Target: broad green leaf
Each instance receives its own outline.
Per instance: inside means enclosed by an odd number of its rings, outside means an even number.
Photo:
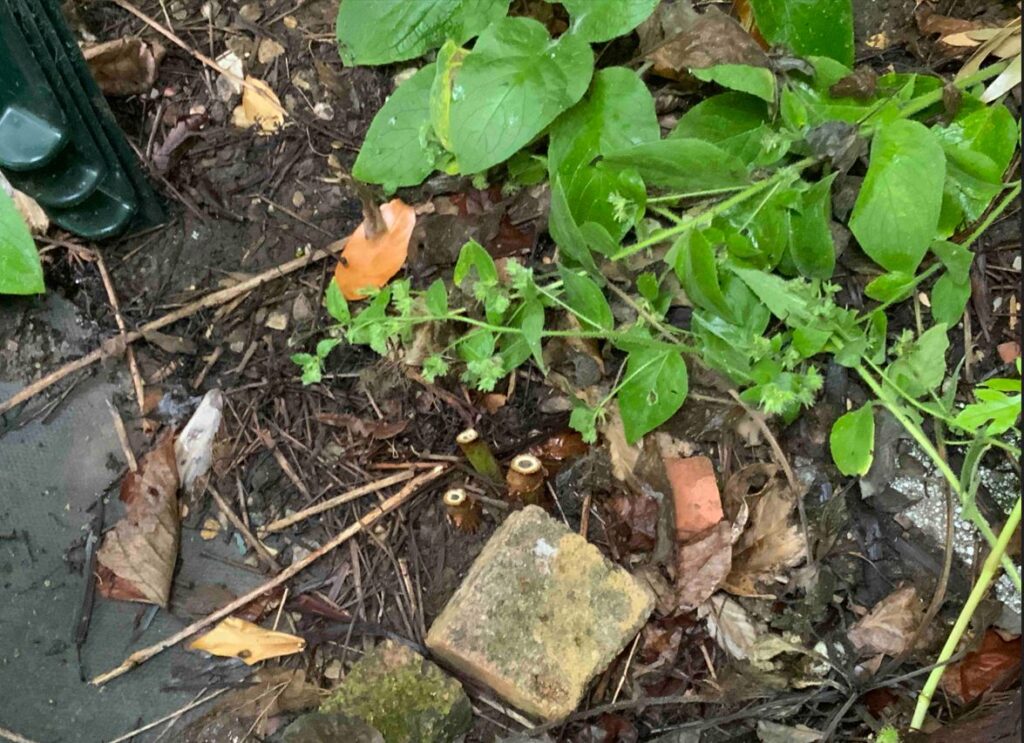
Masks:
[[[332,280],[329,284],[328,288],[325,294],[325,305],[329,315],[340,324],[347,324],[351,319],[351,313],[347,302],[336,282]]]
[[[553,41],[542,24],[529,18],[503,18],[491,25],[481,34],[469,56],[465,59],[452,90],[451,145],[462,172],[477,173],[505,160],[530,141],[558,116],[581,98],[589,85],[593,67],[593,53],[585,41],[569,33]]]
[[[817,55],[829,57],[849,66],[854,62],[853,10],[850,0],[750,0],[758,28],[768,43],[785,46],[800,56]]]
[[[909,120],[898,120],[881,127],[873,138],[869,167],[849,221],[850,228],[865,252],[886,270],[913,273],[936,235],[942,202],[942,192],[945,173],[945,155],[935,135],[925,125]]]
[[[674,254],[673,267],[683,289],[694,306],[713,311],[727,320],[733,320],[734,316],[721,289],[718,276],[718,269],[714,252],[706,237],[700,231],[690,230],[682,235],[671,249]]]
[[[755,96],[773,105],[776,98],[776,82],[773,74],[768,68],[737,64],[720,64],[711,67],[690,69],[691,74],[698,79],[707,82],[714,82],[726,88]]]
[[[994,437],[1004,433],[1015,426],[1021,414],[1022,398],[1018,383],[1016,395],[1007,395],[999,390],[979,388],[974,391],[979,402],[967,405],[954,419],[955,425],[976,436],[984,427],[984,433]]]
[[[934,242],[931,247],[932,252],[936,255],[954,280],[959,283],[968,282],[974,255],[969,249],[952,242],[943,240]]]
[[[804,192],[800,208],[790,215],[791,232],[790,239],[790,253],[797,269],[808,278],[828,279],[832,276],[835,266],[835,248],[830,227],[830,221],[832,212],[831,197],[831,186],[835,173],[814,184]]]
[[[619,389],[617,399],[627,441],[630,445],[672,417],[682,405],[688,390],[688,382],[686,365],[680,353],[674,348],[638,348],[629,354],[622,383]]]
[[[529,153],[524,151],[520,151],[511,157],[506,164],[508,171],[509,182],[515,186],[529,186],[538,184],[544,181],[547,176],[547,158]]]
[[[0,187],[0,294],[25,295],[45,292],[42,270],[37,249],[29,230],[13,202],[4,189]]]
[[[938,324],[924,332],[903,354],[889,365],[885,374],[891,382],[912,397],[917,398],[938,387],[945,377],[946,371],[945,353],[949,345],[946,325]]]
[[[452,41],[448,39],[438,52],[435,75],[432,83],[429,101],[430,117],[434,132],[442,146],[450,150],[450,117],[452,97],[452,89],[455,78],[469,52]]]
[[[567,260],[570,265],[582,267],[590,276],[599,276],[600,273],[595,263],[587,240],[572,215],[560,178],[556,175],[550,182],[551,200],[548,227],[551,236],[558,247],[563,260]]]
[[[417,72],[394,91],[373,119],[353,167],[352,174],[357,180],[384,185],[391,192],[399,187],[418,185],[433,171],[441,148],[431,139],[430,100],[436,65],[429,64]]]
[[[875,429],[872,407],[869,403],[856,410],[846,413],[836,420],[831,430],[829,441],[831,454],[836,465],[842,474],[849,476],[860,476],[866,474],[871,467],[873,456]]]
[[[647,194],[644,182],[635,168],[616,167],[604,161],[589,165],[583,165],[560,176],[574,221],[581,227],[589,222],[599,224],[608,234],[612,242],[617,244],[644,214]]]
[[[437,279],[430,285],[425,294],[425,303],[428,310],[433,316],[442,316],[447,315],[449,306],[447,291],[442,279]]]
[[[762,140],[767,131],[768,112],[765,103],[756,97],[736,92],[726,92],[706,99],[687,111],[680,119],[668,138],[686,138],[703,140],[714,144],[726,152],[734,155],[745,163],[752,163],[762,151]]]
[[[739,159],[708,142],[689,138],[676,138],[636,145],[606,154],[605,162],[625,167],[635,167],[648,185],[686,192],[744,185],[749,182],[748,170]]]
[[[342,342],[342,339],[338,338],[324,338],[317,343],[316,350],[316,354],[319,359],[323,359],[327,357],[334,348]]]
[[[491,358],[495,351],[496,339],[493,333],[485,329],[474,329],[468,333],[457,343],[456,348],[461,359],[466,362],[481,361]]]
[[[342,60],[346,66],[383,64],[415,58],[451,39],[458,44],[465,42],[505,15],[510,0],[370,0],[341,0],[337,18],[337,37]]]
[[[551,127],[548,151],[549,167],[552,173],[564,171],[566,166],[573,168],[590,163],[596,156],[646,142],[657,141],[661,136],[653,99],[647,87],[634,71],[623,67],[610,67],[596,72],[589,92],[583,100],[556,120]]]
[[[470,240],[463,245],[453,271],[453,281],[456,286],[461,286],[471,269],[475,269],[478,281],[486,285],[496,285],[498,281],[498,273],[493,259],[487,251],[478,243],[474,240]]]
[[[602,42],[627,34],[648,18],[657,6],[660,0],[559,0],[570,14],[572,24],[570,32],[590,42]]]
[[[877,301],[886,303],[900,301],[909,297],[916,285],[915,277],[911,274],[897,271],[883,274],[874,279],[865,287],[864,292],[868,297]]]
[[[604,226],[591,220],[580,225],[580,231],[590,249],[603,255],[610,256],[614,255],[621,247],[620,242],[615,240]]]
[[[606,330],[612,330],[614,326],[614,320],[611,309],[600,287],[588,277],[576,273],[563,267],[559,267],[559,273],[562,278],[564,287],[564,300],[581,322],[585,329]]]
[[[932,316],[935,321],[953,327],[961,320],[967,303],[971,295],[971,285],[969,281],[958,283],[951,278],[951,274],[947,271],[942,274],[933,287],[930,299]]]

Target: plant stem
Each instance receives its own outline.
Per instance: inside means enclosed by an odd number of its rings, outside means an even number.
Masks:
[[[917,701],[911,724],[911,730],[919,730],[924,722],[932,699],[946,668],[946,663],[952,656],[966,631],[974,613],[996,576],[1000,562],[1005,556],[1008,545],[1021,521],[1022,507],[1021,497],[1018,497],[1014,507],[1008,517],[992,550],[984,563],[980,574],[971,591],[937,660],[937,667],[933,669],[927,680]]]
[[[735,186],[733,187],[727,187],[697,191],[668,194],[647,199],[647,204],[655,204],[678,201],[689,198],[696,198],[719,195],[726,193],[732,193],[743,190],[745,186]]]
[[[991,65],[965,78],[952,82],[953,86],[960,90],[965,90],[973,85],[987,80],[998,75],[1008,66],[1009,60]],[[944,87],[918,97],[908,102],[906,106],[900,111],[900,117],[906,118],[926,109],[933,105],[942,101],[944,92]]]

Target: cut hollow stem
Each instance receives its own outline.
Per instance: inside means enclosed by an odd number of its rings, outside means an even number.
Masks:
[[[474,533],[479,529],[482,510],[480,504],[468,495],[463,488],[454,488],[445,492],[441,498],[449,519],[454,526],[460,530],[469,533]]]
[[[544,487],[546,472],[541,462],[537,457],[527,454],[523,454],[513,458],[506,476],[509,500],[526,505],[543,505],[545,492]]]
[[[501,468],[487,444],[476,429],[471,428],[463,431],[456,437],[456,442],[474,470],[479,474],[488,479],[501,482]]]

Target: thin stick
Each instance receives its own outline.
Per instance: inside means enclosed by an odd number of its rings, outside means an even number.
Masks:
[[[127,328],[121,312],[119,302],[112,281],[101,253],[97,250],[93,250],[97,266],[110,304],[115,316],[115,320],[120,331],[120,336],[125,345],[125,353],[137,400],[140,416],[145,417],[145,396],[143,383],[133,350],[125,340]]]
[[[207,488],[218,507],[228,520],[254,550],[259,558],[275,573],[281,570],[280,566],[266,547],[246,526],[212,484],[208,484]]]
[[[95,686],[100,686],[126,673],[135,667],[229,615],[271,590],[281,585],[313,563],[408,501],[420,488],[441,476],[448,468],[442,464],[412,480],[398,493],[380,503],[356,522],[345,529],[324,545],[301,560],[294,562],[275,577],[202,619],[191,624],[166,639],[131,654],[119,666],[93,678],[90,683]]]
[[[131,472],[138,472],[138,465],[132,449],[130,443],[126,429],[119,413],[109,398],[106,402],[112,417],[116,434],[124,454],[127,461],[127,465]]]
[[[258,529],[259,533],[264,535],[282,530],[293,524],[315,515],[395,484],[408,480],[415,474],[413,470],[407,470],[358,487],[340,495],[273,522]]]
[[[123,342],[129,345],[143,338],[146,333],[160,329],[193,315],[199,311],[224,304],[241,295],[251,291],[268,282],[279,278],[335,255],[342,250],[346,241],[341,239],[323,249],[285,263],[229,288],[213,292],[162,317],[124,335]],[[106,357],[106,351],[101,347],[88,354],[65,365],[27,386],[0,404],[0,415],[4,414],[72,374],[86,368]]]
[[[229,690],[227,687],[213,692],[206,696],[194,701],[175,711],[163,717],[127,733],[108,742],[110,743],[121,743],[155,727],[165,722],[179,717],[190,710],[202,705]]]

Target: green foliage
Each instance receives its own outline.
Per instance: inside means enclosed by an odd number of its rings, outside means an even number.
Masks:
[[[870,468],[873,458],[875,426],[873,412],[869,403],[856,410],[846,413],[836,420],[832,428],[829,441],[831,453],[838,469],[844,474],[849,476],[866,474]]]
[[[698,79],[707,82],[713,82],[732,90],[752,95],[765,101],[770,104],[774,104],[776,97],[776,88],[775,77],[768,68],[737,64],[720,64],[711,67],[690,69],[691,74]]]
[[[622,167],[635,167],[647,185],[685,192],[737,186],[749,183],[747,169],[742,161],[711,143],[699,139],[681,138],[673,138],[640,144],[606,153],[605,162]]]
[[[688,381],[686,365],[678,349],[671,346],[661,347],[640,347],[628,354],[624,377],[618,392],[619,407],[627,442],[632,444],[645,434],[665,422],[681,407],[688,391]]]
[[[628,33],[650,16],[661,0],[559,0],[568,11],[572,22],[572,32],[591,42],[603,42]]]
[[[953,419],[953,425],[972,435],[983,429],[988,436],[997,436],[1005,433],[1016,426],[1022,410],[1021,379],[995,378],[984,381],[975,388],[974,394],[978,401],[968,405]],[[1020,374],[1020,359],[1016,362],[1018,375]]]
[[[766,40],[770,43],[788,47],[799,55],[828,56],[847,66],[852,65],[854,60],[853,12],[851,0],[750,0],[758,27]]]
[[[0,294],[28,295],[44,292],[43,274],[37,250],[30,233],[12,200],[2,188],[0,188]]]

